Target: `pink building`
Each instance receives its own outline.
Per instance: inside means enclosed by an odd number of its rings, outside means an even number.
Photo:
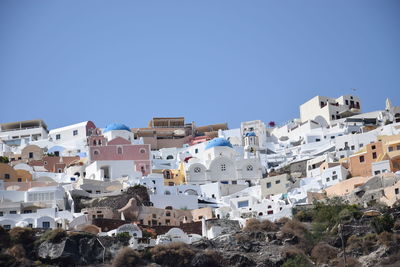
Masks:
[[[102,135],[93,135],[88,138],[89,152],[89,156],[90,162],[98,161],[129,160],[133,160],[137,171],[141,171],[143,175],[147,175],[151,173],[150,144],[133,144],[129,141],[121,137],[117,137],[109,141]]]

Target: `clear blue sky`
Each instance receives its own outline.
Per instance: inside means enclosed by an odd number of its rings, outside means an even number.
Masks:
[[[400,105],[400,1],[395,0],[291,1],[278,0],[242,1],[227,0],[175,1],[115,1],[90,0],[70,1],[28,1],[0,0],[0,122],[42,118],[53,128],[92,119],[100,128],[111,122],[122,122],[131,127],[145,127],[152,116],[185,116],[188,121],[194,121],[199,125],[211,123],[227,122],[231,128],[239,127],[241,121],[257,119],[280,122],[299,116],[298,106],[315,95],[336,96],[352,93],[351,88],[359,88],[356,92],[362,99],[364,112],[384,108],[385,97],[391,97],[394,104]]]

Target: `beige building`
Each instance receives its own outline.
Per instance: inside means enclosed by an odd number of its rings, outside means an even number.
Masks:
[[[117,211],[121,214],[120,217],[122,217],[129,221],[137,221],[139,224],[152,226],[157,225],[165,225],[178,226],[183,223],[187,223],[195,221],[200,221],[203,217],[207,219],[213,218],[212,209],[208,207],[199,209],[190,210],[186,210],[174,209],[170,206],[163,209],[150,206],[138,206],[136,200],[131,198],[125,207],[124,207]]]
[[[44,154],[43,151],[43,149],[38,146],[34,145],[29,145],[25,147],[24,147],[21,152],[21,156],[22,160],[27,160],[25,161],[34,160],[41,160]]]
[[[135,139],[143,138],[145,144],[150,144],[152,150],[158,150],[164,148],[181,147],[185,144],[189,143],[196,136],[206,136],[210,138],[218,137],[218,130],[227,130],[229,126],[225,123],[215,124],[197,127],[195,126],[194,122],[186,123],[184,117],[157,117],[150,120],[147,128],[134,128],[130,130],[134,133]]]
[[[372,177],[355,177],[348,179],[340,182],[325,189],[326,195],[329,197],[340,196],[344,196],[348,194],[358,187],[363,185]]]
[[[269,196],[278,194],[283,193],[287,193],[289,187],[291,183],[292,183],[290,179],[290,175],[286,174],[281,174],[283,175],[272,176],[261,179],[260,180],[261,194],[262,198],[265,198]]]
[[[0,180],[2,180],[5,182],[28,182],[32,181],[32,175],[30,172],[23,170],[19,170],[21,169],[16,170],[12,167],[9,165],[5,163],[0,163]]]

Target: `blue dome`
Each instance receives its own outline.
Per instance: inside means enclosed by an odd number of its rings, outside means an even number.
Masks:
[[[107,125],[103,132],[103,133],[114,130],[125,130],[130,132],[131,131],[129,127],[123,124],[117,123],[113,123],[108,125]]]
[[[245,134],[246,137],[251,136],[255,136],[257,135],[253,132],[249,132]]]
[[[227,140],[223,138],[214,138],[213,140],[209,141],[206,145],[205,149],[208,149],[213,147],[222,146],[227,146],[232,148],[232,144]]]

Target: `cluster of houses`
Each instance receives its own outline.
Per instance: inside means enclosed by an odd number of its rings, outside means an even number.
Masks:
[[[366,205],[370,202],[382,202],[392,207],[400,197],[400,107],[393,106],[388,98],[384,109],[363,114],[361,101],[357,96],[347,95],[337,98],[316,96],[300,106],[300,117],[279,126],[272,122],[266,123],[259,120],[242,122],[239,128],[229,129],[226,123],[198,126],[194,122],[186,123],[184,117],[152,118],[147,128],[131,128],[119,122],[100,127],[89,121],[49,130],[43,119],[0,124],[0,225],[7,230],[14,227],[59,228],[74,231],[85,231],[100,235],[116,235],[127,232],[131,237],[131,246],[138,248],[177,241],[190,243],[203,237],[214,238],[232,226],[223,219],[235,220],[238,226],[243,225],[250,218],[277,220],[283,217],[291,217],[293,207],[310,204],[316,199],[339,196],[352,203]],[[126,198],[122,206],[115,206],[111,200],[103,205],[80,207],[77,198],[89,202],[122,196],[135,187],[146,187],[148,201],[140,201],[134,197]]]

